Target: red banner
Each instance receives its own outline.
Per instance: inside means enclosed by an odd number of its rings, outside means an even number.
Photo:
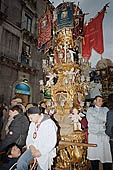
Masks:
[[[74,24],[73,33],[73,39],[76,40],[79,36],[83,36],[83,32],[84,22],[84,15],[82,11],[77,4],[77,6],[74,5],[73,8],[73,20]]]
[[[81,14],[81,16],[77,17],[74,18],[74,24],[73,35],[73,39],[76,40],[79,36],[83,36],[83,31],[84,19],[84,15]]]
[[[92,49],[93,48],[97,53],[102,54],[104,52],[103,37],[102,23],[103,21],[105,10],[106,8],[104,7],[102,11],[98,13],[98,15],[88,23],[89,24],[85,26],[85,30],[84,37],[82,41],[82,55],[84,58],[88,58],[89,59],[91,55]]]
[[[45,44],[44,53],[47,53],[48,52],[51,47],[52,49],[52,40],[49,41]]]
[[[43,45],[48,41],[51,39],[51,21],[52,15],[49,9],[48,9],[44,16],[45,17],[43,17],[39,20],[38,31],[38,48],[41,48],[42,46]]]

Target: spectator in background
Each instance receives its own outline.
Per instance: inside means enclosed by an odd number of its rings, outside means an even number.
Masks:
[[[27,113],[28,109],[34,106],[37,106],[38,108],[38,104],[34,103],[27,103],[25,110],[26,108],[26,115],[27,117]]]
[[[0,104],[0,135],[1,133],[1,129],[2,131],[3,124],[6,114],[6,113],[8,109],[7,105],[5,104]]]
[[[6,134],[5,128],[8,121],[8,116],[9,118],[8,111],[8,107],[2,107],[2,116],[1,120],[2,122],[2,126],[0,127],[1,133],[1,139],[4,139]]]
[[[39,107],[42,113],[47,114],[48,114],[46,110],[46,103],[43,101],[42,100],[39,104]]]
[[[24,114],[21,106],[20,105],[17,105],[13,106],[13,107],[9,109],[9,114],[13,119],[9,127],[8,128],[8,132],[5,137],[1,142],[0,140],[0,151],[4,151],[7,147],[13,143],[15,143],[19,145],[21,147],[23,147],[25,144],[26,139],[29,126],[29,122],[27,118]]]
[[[13,106],[14,106],[18,104],[22,104],[23,103],[22,99],[18,97],[13,97],[15,98],[12,98],[10,103],[12,107]]]
[[[23,103],[22,99],[18,97],[14,97],[13,99],[12,97],[11,103],[10,101],[11,107],[12,107],[16,105],[20,105],[22,108],[22,112],[25,113],[25,111],[26,111],[24,106]],[[8,133],[9,129],[9,127],[11,123],[14,119],[10,114],[7,122],[7,123],[5,127],[6,135]]]
[[[0,110],[0,136],[1,138],[1,133],[3,126],[3,120],[4,122],[3,118],[4,120],[3,116],[3,112],[4,108],[3,105],[1,105]]]
[[[13,97],[15,98],[12,98],[11,102],[11,106],[20,105],[21,105],[24,113],[26,112],[25,107],[24,107],[22,98],[18,97]]]
[[[92,170],[99,170],[99,162],[100,160],[103,165],[103,170],[112,170],[112,159],[111,155],[109,142],[109,138],[105,133],[105,128],[106,118],[108,110],[109,109],[105,107],[101,107],[103,103],[103,100],[101,96],[96,96],[94,100],[94,102],[95,106],[89,108],[86,114],[86,116],[88,123],[88,143],[98,144],[97,145],[97,147],[88,147],[88,152],[87,157],[91,162]]]
[[[31,103],[27,103],[26,108],[25,107],[26,110],[26,114],[28,110],[30,107],[33,107],[33,104]]]

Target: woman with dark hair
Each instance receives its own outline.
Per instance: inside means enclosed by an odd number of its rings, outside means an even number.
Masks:
[[[46,103],[43,101],[42,100],[39,104],[39,107],[41,111],[43,114],[47,114],[46,109]]]
[[[7,147],[13,143],[15,143],[19,145],[21,147],[23,147],[25,144],[26,139],[29,126],[29,122],[27,118],[24,114],[22,110],[22,107],[20,105],[16,105],[10,108],[9,109],[9,114],[12,118],[13,116],[13,119],[8,129],[8,132],[5,137],[1,142],[0,140],[0,151],[4,151]]]

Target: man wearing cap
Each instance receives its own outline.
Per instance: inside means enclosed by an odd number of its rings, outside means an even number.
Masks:
[[[17,170],[28,170],[29,162],[34,158],[38,163],[37,170],[46,170],[51,169],[51,164],[52,166],[53,159],[56,155],[56,151],[55,147],[57,140],[57,127],[52,119],[46,115],[40,112],[40,109],[36,106],[35,106],[28,109],[28,115],[29,119],[31,122],[28,133],[27,139],[26,141],[27,149],[23,154],[18,161],[17,166]]]
[[[109,142],[109,138],[105,133],[105,128],[106,118],[108,110],[108,108],[106,107],[102,107],[103,101],[102,96],[97,96],[94,98],[94,102],[95,106],[88,109],[86,116],[88,123],[88,143],[92,143],[97,144],[97,147],[89,147],[88,150],[87,158],[92,161],[91,162],[92,170],[99,170],[99,160],[103,165],[103,170],[112,170],[112,159],[111,155]]]

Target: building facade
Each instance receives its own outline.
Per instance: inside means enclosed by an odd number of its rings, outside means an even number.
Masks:
[[[8,104],[10,103],[11,98],[15,96],[19,96],[23,98],[24,104],[28,103],[29,102],[33,102],[38,103],[41,99],[39,83],[39,81],[43,76],[42,67],[42,63],[43,53],[39,52],[38,52],[37,48],[38,30],[38,19],[42,16],[45,11],[47,3],[46,1],[42,0],[0,0],[0,103],[4,102]]]

